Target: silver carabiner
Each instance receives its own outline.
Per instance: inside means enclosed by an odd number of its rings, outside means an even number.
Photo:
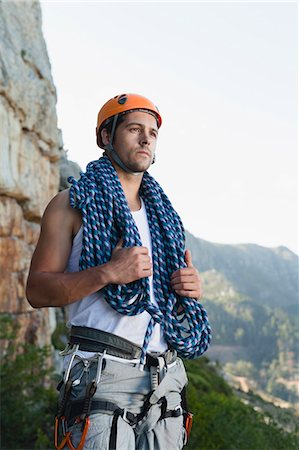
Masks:
[[[105,358],[106,354],[106,350],[104,350],[103,353],[98,353],[98,361],[97,368],[96,377],[94,381],[96,382],[96,385],[98,385],[100,381],[101,377],[102,370],[103,366],[103,361]]]
[[[76,380],[73,381],[72,385],[73,387],[78,386],[81,382],[81,380],[85,372],[87,373],[87,372],[89,365],[89,361],[87,360],[82,360],[84,366],[79,376]]]
[[[64,383],[66,384],[69,378],[71,369],[73,364],[74,359],[76,356],[79,349],[79,344],[75,344],[74,349],[74,351],[71,357],[64,375]]]

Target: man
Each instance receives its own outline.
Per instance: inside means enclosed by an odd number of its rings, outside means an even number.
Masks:
[[[186,413],[182,394],[187,378],[182,361],[177,355],[190,358],[198,356],[206,350],[210,339],[210,329],[205,311],[197,300],[201,297],[201,284],[198,272],[193,266],[190,251],[185,251],[184,232],[180,219],[158,183],[146,171],[154,161],[158,134],[162,121],[159,111],[150,100],[135,94],[122,94],[108,101],[99,112],[96,132],[98,146],[105,149],[104,156],[88,165],[86,173],[77,181],[73,179],[71,188],[60,193],[50,202],[43,217],[40,237],[32,260],[27,289],[27,297],[32,307],[66,306],[68,311],[68,325],[71,329],[69,346],[64,350],[64,377],[61,385],[59,410],[56,419],[55,448],[138,450],[170,450],[181,449],[186,441]],[[64,436],[59,441],[60,427]]]

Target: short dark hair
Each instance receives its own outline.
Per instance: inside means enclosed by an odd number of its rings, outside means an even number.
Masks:
[[[98,132],[97,139],[99,141],[101,131],[105,128],[107,132],[110,136],[111,135],[113,123],[113,120],[114,116],[110,117],[112,118],[107,119],[104,123],[100,128]],[[114,133],[115,133],[117,128],[124,120],[124,115],[126,114],[120,114],[117,119]]]

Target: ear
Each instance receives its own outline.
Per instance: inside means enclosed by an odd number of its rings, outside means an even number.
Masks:
[[[103,144],[106,145],[109,143],[110,139],[110,135],[107,131],[105,127],[104,129],[101,130],[101,136]]]

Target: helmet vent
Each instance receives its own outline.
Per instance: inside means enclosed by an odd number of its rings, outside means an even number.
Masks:
[[[127,99],[127,95],[125,94],[123,94],[119,96],[118,103],[122,105],[126,103]]]

